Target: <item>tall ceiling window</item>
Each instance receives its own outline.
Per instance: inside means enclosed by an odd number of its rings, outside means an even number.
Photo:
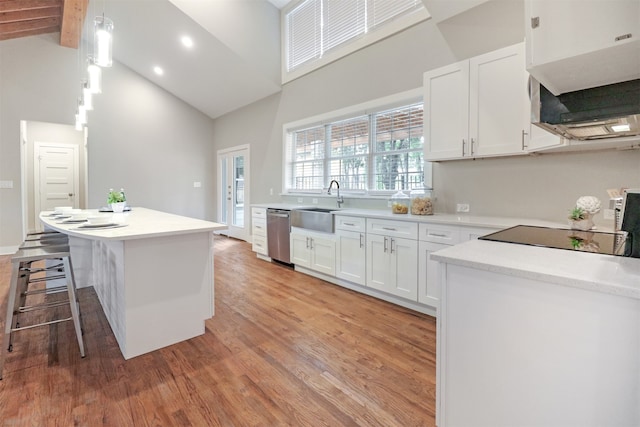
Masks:
[[[325,189],[331,180],[339,181],[341,190],[364,194],[384,193],[420,188],[424,185],[431,186],[431,165],[423,160],[423,103],[419,102],[388,109],[384,109],[335,121],[328,120],[322,124],[286,131],[285,150],[287,154],[284,187],[287,192],[317,192]]]
[[[421,0],[303,0],[285,15],[284,35],[285,39],[285,69],[287,73],[314,62],[320,62],[329,55],[343,56],[336,52],[345,49],[345,54],[430,17]]]

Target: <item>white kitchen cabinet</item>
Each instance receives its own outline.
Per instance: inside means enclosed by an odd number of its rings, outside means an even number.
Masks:
[[[266,224],[266,208],[256,207],[252,207],[252,250],[258,254],[256,255],[268,256],[268,248]]]
[[[359,217],[352,217],[336,215],[335,219],[336,251],[336,277],[364,286],[366,283],[366,237],[365,218]]]
[[[556,95],[563,93],[640,78],[640,2],[636,0],[611,0],[553,1],[525,0],[526,67],[528,71],[549,90]]]
[[[456,226],[439,224],[419,223],[419,232],[418,287],[418,301],[423,304],[439,309],[440,304],[441,288],[438,272],[439,263],[430,259],[431,253],[451,246],[489,234],[498,230],[494,228],[481,227]]]
[[[413,223],[385,220],[373,220],[367,219],[366,254],[367,261],[366,266],[367,273],[366,286],[414,301],[418,300],[418,258],[417,223]],[[409,231],[414,230],[412,234],[413,238],[396,237]]]
[[[528,76],[525,71],[524,42],[424,73],[424,95],[425,159],[435,161],[468,158],[524,154],[530,129],[530,123],[528,91]]]
[[[291,262],[296,265],[314,270],[328,275],[335,276],[336,250],[335,238],[333,234],[328,234],[318,233],[293,227],[290,236]]]

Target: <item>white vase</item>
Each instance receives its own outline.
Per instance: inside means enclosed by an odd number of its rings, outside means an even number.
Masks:
[[[115,203],[111,203],[110,206],[113,212],[116,213],[120,213],[124,212],[125,204],[127,203],[123,202],[119,202]]]
[[[591,229],[594,227],[594,223],[591,217],[592,216],[587,216],[585,219],[581,220],[569,220],[569,224],[572,230],[573,229],[577,230],[586,231]]]

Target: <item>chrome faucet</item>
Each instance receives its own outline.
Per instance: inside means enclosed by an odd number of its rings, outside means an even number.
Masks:
[[[341,208],[341,206],[344,202],[343,198],[340,194],[340,186],[337,180],[332,180],[328,188],[327,194],[331,195],[331,189],[333,185],[333,183],[335,183],[337,188],[337,204],[338,208]]]

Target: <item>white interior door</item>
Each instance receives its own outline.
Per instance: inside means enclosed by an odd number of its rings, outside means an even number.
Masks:
[[[35,142],[34,147],[34,197],[35,219],[42,210],[51,210],[58,206],[71,206],[75,208],[79,208],[79,162],[78,147],[74,144],[52,143]],[[36,220],[36,227],[40,228],[40,223]]]
[[[229,228],[221,233],[229,236],[248,241],[249,235],[249,204],[250,170],[249,146],[241,146],[230,149],[218,151],[218,222],[226,224]]]

